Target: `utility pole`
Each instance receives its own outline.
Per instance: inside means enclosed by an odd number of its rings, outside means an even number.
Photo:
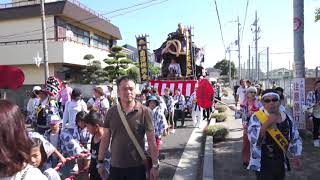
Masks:
[[[305,67],[304,48],[304,1],[302,0],[293,0],[293,4],[294,8],[293,12],[294,16],[294,55],[295,73],[295,77],[298,78],[305,78]]]
[[[238,49],[238,56],[239,70],[239,74],[238,78],[239,76],[239,82],[241,78],[242,78],[241,75],[241,63],[240,56],[241,58],[240,53],[240,29],[239,16],[237,17],[238,31],[238,37],[237,41]]]
[[[248,75],[250,80],[252,80],[251,77],[251,66],[250,57],[251,59],[250,50],[250,44],[249,46],[248,59]]]
[[[47,42],[46,28],[45,17],[45,11],[44,0],[40,0],[41,12],[42,31],[43,45],[43,56],[45,57],[43,57],[45,76],[45,81],[44,81],[45,83],[49,76],[48,57]]]
[[[270,84],[269,79],[269,47],[267,47],[267,88],[269,88],[269,82]]]
[[[232,88],[231,83],[232,72],[231,69],[231,52],[230,47],[229,45],[227,52],[228,50],[229,56],[229,80],[230,88]]]
[[[255,43],[255,58],[256,78],[258,79],[255,79],[259,81],[259,73],[258,58],[258,34],[260,30],[260,28],[258,28],[258,24],[257,11],[255,11],[255,20],[253,24],[255,27],[254,34],[255,32],[255,39],[254,37]]]

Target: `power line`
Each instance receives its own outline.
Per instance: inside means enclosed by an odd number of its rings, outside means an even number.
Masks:
[[[215,4],[217,16],[219,24],[220,31],[221,35],[222,42],[224,47],[224,52],[226,52],[225,42],[224,41],[222,29],[221,24],[220,18],[219,14],[216,0],[215,0]]]
[[[247,0],[246,8],[245,12],[245,16],[242,30],[241,37],[241,44],[242,44],[244,29],[245,29],[245,25],[247,17],[247,13],[249,2],[249,0]]]
[[[130,6],[124,8],[120,8],[112,11],[101,14],[102,15],[104,15],[113,14],[113,13],[128,9],[129,9],[140,6],[154,2],[159,1],[160,0],[148,0],[150,1],[141,2],[143,3],[134,4]],[[31,33],[39,31],[42,31],[42,29],[34,29],[36,30],[31,30],[23,32],[11,34],[4,35],[0,36],[0,38],[7,38],[17,36],[24,35],[25,37],[25,34]],[[65,23],[80,22],[92,19],[96,19],[98,17],[92,17],[88,18],[80,20],[69,20]],[[47,27],[46,30],[56,27],[54,26],[49,26],[51,27]],[[92,22],[96,22],[101,20],[103,19],[99,19],[94,21]],[[86,22],[89,23],[93,23],[91,22]],[[169,0],[165,0],[167,1]]]
[[[145,9],[152,6],[164,3],[165,2],[169,0],[164,0],[159,2],[158,2],[150,5],[135,9],[131,10],[132,11],[128,11],[124,13],[119,13],[121,14],[114,15],[108,18],[112,18],[128,14],[132,12],[134,12],[140,10]]]

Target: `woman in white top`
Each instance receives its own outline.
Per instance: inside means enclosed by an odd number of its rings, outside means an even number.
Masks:
[[[30,160],[30,155],[31,145],[28,138],[25,127],[24,118],[18,106],[6,100],[0,100],[0,179],[3,180],[44,180],[48,178],[41,173],[39,169],[33,167],[26,163]]]
[[[65,104],[65,108],[63,116],[63,122],[62,127],[65,128],[70,128],[77,129],[76,120],[76,116],[78,112],[83,111],[87,112],[87,107],[86,103],[82,100],[82,96],[81,95],[82,93],[80,89],[76,88],[74,89],[73,90],[71,96],[71,101],[69,101]]]

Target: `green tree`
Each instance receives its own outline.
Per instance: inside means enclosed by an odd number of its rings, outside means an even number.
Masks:
[[[126,72],[130,67],[130,65],[135,65],[133,61],[132,60],[127,58],[126,54],[125,54],[121,52],[122,48],[123,47],[117,46],[113,46],[111,49],[111,53],[107,56],[110,58],[104,59],[104,61],[107,65],[104,69],[109,82],[113,82],[112,81],[120,76],[127,75],[127,72]]]
[[[316,8],[315,11],[315,22],[319,21],[320,19],[320,8]]]
[[[82,70],[83,76],[83,77],[80,81],[81,83],[90,84],[98,84],[103,83],[107,80],[105,71],[103,70],[101,66],[101,62],[97,60],[93,60],[94,58],[94,56],[90,54],[86,54],[83,59],[88,61],[86,68]]]
[[[214,67],[216,69],[218,69],[222,71],[221,74],[222,75],[228,75],[229,69],[229,61],[225,59],[224,59],[220,61],[215,64]],[[235,76],[236,70],[234,62],[231,62],[231,77],[234,78]]]
[[[127,70],[127,75],[137,82],[141,81],[140,80],[140,72],[138,67],[134,66],[130,68]]]
[[[154,66],[154,64],[149,64],[149,73],[151,73],[151,76],[156,77],[159,75],[160,71],[160,67]]]

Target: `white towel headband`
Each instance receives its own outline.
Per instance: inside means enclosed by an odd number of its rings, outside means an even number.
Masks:
[[[278,98],[279,100],[280,98],[279,94],[272,92],[271,92],[264,94],[262,97],[262,99],[267,96],[274,96]]]

